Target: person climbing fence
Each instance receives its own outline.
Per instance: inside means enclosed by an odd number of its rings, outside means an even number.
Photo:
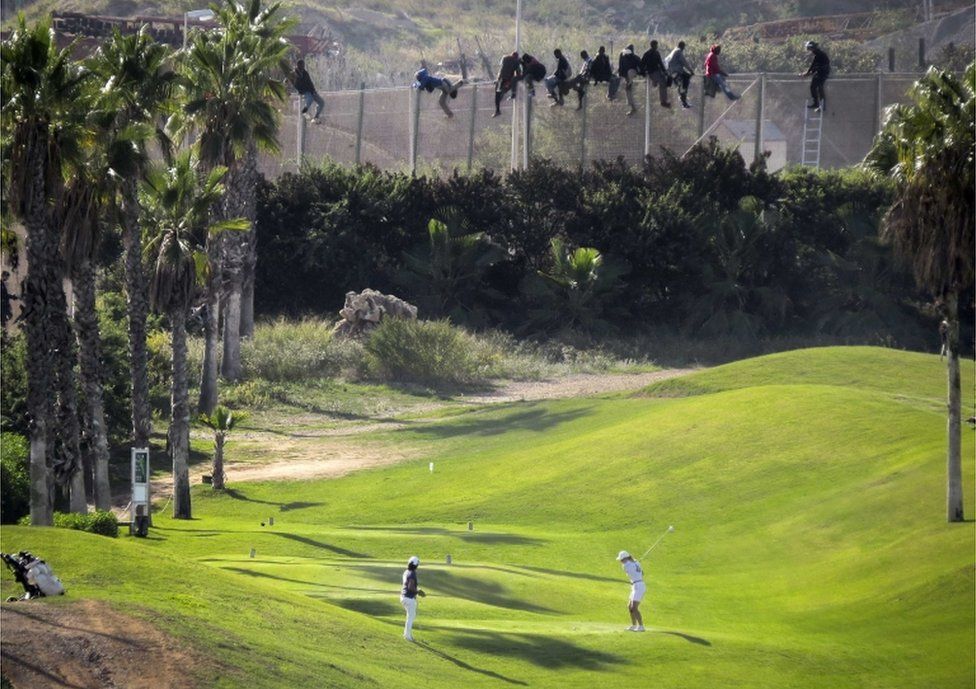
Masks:
[[[463,83],[463,79],[453,84],[448,78],[434,76],[429,74],[426,64],[423,64],[420,70],[415,73],[415,81],[412,86],[417,89],[425,90],[432,93],[436,88],[442,92],[437,102],[448,118],[453,118],[454,114],[447,103],[448,96],[452,99],[457,98],[458,89]]]
[[[825,97],[825,83],[830,73],[830,60],[826,53],[813,41],[808,41],[804,46],[812,55],[812,61],[807,71],[798,75],[803,77],[812,75],[810,90],[812,101],[807,107],[818,112],[823,108]]]
[[[715,97],[718,88],[726,95],[728,99],[733,101],[737,100],[741,97],[734,93],[727,83],[728,73],[721,69],[718,57],[721,52],[721,45],[712,45],[704,63],[705,81],[705,95]]]
[[[678,45],[664,60],[666,69],[673,81],[676,87],[682,107],[687,109],[691,107],[687,98],[691,77],[695,74],[689,65],[684,54],[685,44],[683,41],[679,41]]]
[[[669,109],[671,105],[668,99],[668,74],[663,60],[658,49],[658,41],[652,40],[649,48],[643,55],[640,61],[640,70],[643,76],[650,81],[652,85],[659,89],[660,106]]]
[[[637,110],[633,95],[633,84],[640,71],[640,60],[634,52],[634,48],[633,44],[629,44],[620,54],[618,60],[618,75],[625,83],[625,94],[629,108],[627,115],[631,117]]]
[[[506,93],[511,93],[511,98],[515,98],[515,93],[513,88],[513,84],[515,77],[521,74],[522,70],[518,52],[515,51],[510,54],[503,57],[501,61],[499,69],[495,82],[495,110],[493,117],[500,116],[500,104]]]

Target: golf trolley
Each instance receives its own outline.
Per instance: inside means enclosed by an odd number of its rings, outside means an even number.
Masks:
[[[4,562],[14,575],[16,581],[23,586],[25,592],[19,599],[12,596],[8,598],[8,602],[19,600],[28,600],[39,597],[61,595],[65,594],[65,590],[60,580],[56,577],[48,564],[28,551],[21,551],[16,554],[0,554]]]

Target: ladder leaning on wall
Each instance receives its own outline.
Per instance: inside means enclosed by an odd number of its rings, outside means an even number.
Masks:
[[[821,157],[821,146],[823,122],[825,103],[821,103],[821,107],[816,109],[805,107],[804,112],[803,146],[801,164],[807,166],[819,169]]]

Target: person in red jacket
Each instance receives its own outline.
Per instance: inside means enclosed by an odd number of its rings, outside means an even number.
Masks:
[[[704,71],[706,80],[711,80],[714,85],[721,89],[728,99],[733,101],[737,100],[741,97],[735,94],[727,84],[726,79],[728,75],[719,65],[718,57],[721,51],[721,45],[712,45],[704,63]]]

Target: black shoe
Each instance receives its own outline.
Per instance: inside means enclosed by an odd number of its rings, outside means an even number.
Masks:
[[[815,102],[806,105],[808,109],[818,110],[820,106],[819,107],[819,103]]]
[[[496,111],[492,116],[494,119],[494,117],[498,117],[501,115],[500,111]]]
[[[306,114],[308,110],[308,107],[303,107],[301,111],[301,114]]]

